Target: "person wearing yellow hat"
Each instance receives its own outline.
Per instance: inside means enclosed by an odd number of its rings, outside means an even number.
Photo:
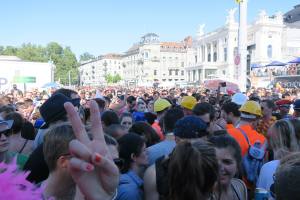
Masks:
[[[254,142],[259,141],[260,141],[262,145],[265,141],[267,139],[260,133],[259,133],[255,130],[259,119],[262,117],[262,111],[261,107],[259,103],[254,101],[248,101],[238,110],[241,112],[240,121],[236,126],[235,128],[229,129],[227,130],[230,135],[236,139],[236,140],[240,145],[242,153],[242,157],[243,156],[247,153],[249,145],[242,132],[242,131],[246,134],[252,146]]]
[[[239,110],[241,112],[240,121],[235,128],[229,129],[227,130],[228,134],[234,138],[238,143],[240,145],[242,156],[243,157],[248,153],[249,147],[254,145],[254,144],[259,142],[261,146],[265,144],[266,144],[266,140],[265,136],[259,133],[255,130],[259,119],[262,117],[262,110],[260,105],[258,102],[249,100],[251,101],[246,101],[241,107]],[[247,187],[249,189],[251,189],[254,185],[251,183],[246,179],[244,179]]]
[[[159,123],[160,121],[163,117],[167,110],[171,107],[171,103],[168,100],[160,98],[154,102],[154,112],[156,112],[157,116],[157,118],[153,124],[152,123],[152,128],[154,128],[159,136],[162,141],[164,138],[164,134],[163,136],[162,130]]]
[[[193,110],[193,108],[197,103],[196,97],[195,99],[193,96],[184,96],[180,104],[183,110],[185,116],[192,115],[193,113],[192,108]]]
[[[161,112],[165,110],[170,107],[171,107],[171,105],[169,101],[165,99],[160,98],[158,99],[154,102],[154,112],[156,112],[158,114],[163,113]]]

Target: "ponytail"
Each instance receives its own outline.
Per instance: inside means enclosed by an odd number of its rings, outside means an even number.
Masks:
[[[169,193],[168,200],[183,200],[187,199],[191,200],[208,199],[211,195],[213,191],[213,187],[218,179],[218,163],[216,157],[215,149],[209,145],[205,142],[201,140],[193,143],[187,142],[183,142],[177,145],[170,157],[168,168],[168,177]]]

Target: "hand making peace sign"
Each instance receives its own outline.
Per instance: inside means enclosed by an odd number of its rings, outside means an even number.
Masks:
[[[106,145],[97,103],[95,101],[91,101],[90,107],[91,119],[91,132],[94,140],[90,140],[83,125],[79,116],[74,107],[71,103],[65,103],[64,106],[67,112],[69,120],[72,125],[74,133],[77,139],[70,141],[69,148],[70,152],[73,157],[70,160],[70,172],[73,178],[84,197],[84,199],[91,200],[111,200],[114,195],[119,182],[119,171],[116,165],[115,165]]]

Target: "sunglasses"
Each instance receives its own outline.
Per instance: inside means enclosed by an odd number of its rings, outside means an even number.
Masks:
[[[130,122],[123,122],[122,125],[132,125],[132,123]]]
[[[3,134],[7,137],[11,135],[11,131],[8,129],[9,130],[1,131],[0,134],[0,139],[2,137],[2,133]]]

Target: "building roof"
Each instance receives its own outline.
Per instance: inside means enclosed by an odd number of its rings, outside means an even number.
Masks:
[[[133,54],[138,53],[139,49],[139,46],[140,48],[141,44],[134,44],[133,46],[128,49],[125,53],[126,55],[130,55]]]
[[[284,22],[287,23],[292,23],[299,22],[300,20],[300,4],[293,7],[295,8],[291,10],[284,14]]]
[[[192,47],[193,43],[193,40],[191,36],[187,36],[183,41],[179,42],[161,42],[160,44],[161,48],[166,49],[184,49]]]
[[[101,58],[108,59],[121,59],[122,57],[122,55],[120,54],[112,53],[108,53],[110,54],[103,55],[103,57]]]
[[[153,33],[148,33],[143,36],[142,37],[142,38],[149,37],[159,37],[157,34]]]
[[[23,59],[20,59],[20,58],[16,56],[12,56],[0,55],[0,60],[3,61],[20,61]]]
[[[184,48],[184,44],[183,43],[175,42],[161,42],[160,44],[162,48]]]

